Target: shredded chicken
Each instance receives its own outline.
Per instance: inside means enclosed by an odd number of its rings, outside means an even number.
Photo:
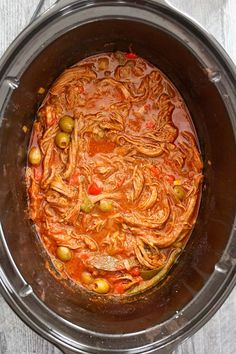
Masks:
[[[166,257],[164,254],[159,251],[157,247],[155,247],[151,242],[150,244],[149,240],[143,237],[144,238],[137,238],[136,243],[135,251],[137,258],[141,264],[145,267],[149,269],[156,269],[160,267],[165,263]],[[148,245],[148,250],[147,248]]]
[[[74,128],[70,145],[69,150],[68,158],[68,162],[64,173],[63,174],[63,178],[67,179],[68,178],[70,177],[76,167],[76,163],[78,148],[79,148],[78,139],[78,133],[79,135],[78,129],[79,125],[78,123],[78,119],[76,119],[75,122]]]
[[[144,210],[151,209],[154,205],[156,202],[158,197],[158,193],[157,189],[155,185],[149,187],[150,192],[148,196],[143,200],[140,202],[138,206],[140,210]]]

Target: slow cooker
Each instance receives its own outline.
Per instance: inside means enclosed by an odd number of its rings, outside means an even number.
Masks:
[[[216,311],[226,298],[235,284],[236,235],[234,223],[236,199],[236,147],[235,143],[236,121],[236,73],[232,62],[217,42],[195,22],[173,8],[166,1],[138,0],[103,1],[99,0],[61,0],[27,27],[12,44],[0,62],[0,223],[0,260],[0,290],[6,300],[15,312],[34,330],[67,353],[166,353],[173,349],[179,342],[199,329]],[[197,134],[204,164],[204,183],[198,219],[190,239],[183,253],[162,285],[153,291],[145,293],[134,301],[118,302],[95,301],[82,292],[76,293],[61,284],[45,268],[45,255],[26,213],[27,204],[25,181],[25,170],[30,132],[36,111],[41,102],[37,93],[39,87],[49,88],[57,76],[67,67],[92,54],[120,50],[126,52],[131,44],[133,51],[162,70],[175,85],[182,95],[190,111]],[[23,125],[29,129],[27,135],[22,129]]]

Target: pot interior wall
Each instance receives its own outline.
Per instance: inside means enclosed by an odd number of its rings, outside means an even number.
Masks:
[[[232,158],[235,154],[234,136],[226,108],[214,84],[210,82],[206,73],[192,53],[172,36],[158,29],[144,24],[120,20],[107,20],[102,22],[97,21],[74,29],[60,37],[42,51],[22,75],[19,87],[14,91],[4,112],[4,119],[0,129],[1,187],[1,209],[3,230],[7,236],[8,247],[22,275],[32,286],[35,293],[50,308],[66,319],[83,327],[100,332],[117,333],[138,331],[162,322],[185,306],[201,288],[211,274],[227,243],[229,234],[232,226],[236,186],[235,179],[236,173]],[[51,84],[64,69],[85,57],[97,53],[118,50],[128,51],[130,43],[134,52],[150,61],[159,68],[171,79],[183,96],[190,111],[197,133],[205,167],[204,172],[205,178],[203,195],[198,220],[190,240],[178,263],[171,272],[170,276],[157,291],[141,297],[137,301],[123,304],[97,302],[92,297],[88,303],[88,295],[81,293],[74,293],[57,282],[44,267],[45,259],[31,225],[26,216],[26,194],[24,181],[27,147],[34,116],[41,99],[37,94],[38,87],[49,88]],[[24,124],[30,129],[26,135],[22,130]],[[96,317],[90,314],[96,311]]]

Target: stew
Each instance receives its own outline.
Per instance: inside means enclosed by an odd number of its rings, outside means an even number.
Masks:
[[[115,52],[96,55],[85,59],[63,72],[50,89],[37,113],[37,118],[34,123],[30,142],[26,177],[28,193],[28,209],[29,217],[34,223],[41,240],[60,276],[98,294],[121,295],[136,294],[154,286],[165,277],[186,244],[196,219],[201,191],[202,173],[202,162],[196,142],[196,137],[189,113],[183,100],[174,86],[161,71],[134,53]]]

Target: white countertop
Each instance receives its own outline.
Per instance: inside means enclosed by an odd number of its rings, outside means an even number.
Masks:
[[[234,290],[224,304],[207,324],[193,336],[180,345],[173,354],[236,354],[236,288]],[[170,3],[193,17],[215,36],[234,61],[236,64],[236,0],[169,0]],[[36,334],[24,324],[14,313],[0,295],[0,354],[60,354],[61,352],[54,346]],[[0,56],[16,36],[27,24],[37,5],[39,0],[0,0]],[[53,4],[55,0],[45,0],[45,8]]]

